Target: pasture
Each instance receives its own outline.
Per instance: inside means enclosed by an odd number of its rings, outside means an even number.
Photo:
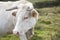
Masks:
[[[60,40],[60,5],[59,0],[28,0],[31,1],[34,5],[35,9],[39,12],[39,19],[36,25],[35,26],[35,32],[34,30],[35,33],[31,40]],[[0,37],[0,40],[19,40],[19,37],[16,36],[12,34],[8,34],[8,35]]]

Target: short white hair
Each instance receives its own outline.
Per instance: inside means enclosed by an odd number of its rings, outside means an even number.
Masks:
[[[22,1],[27,1],[25,0],[19,0]]]

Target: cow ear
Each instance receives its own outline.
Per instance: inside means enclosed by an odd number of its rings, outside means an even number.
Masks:
[[[32,10],[32,17],[37,17],[38,13],[36,10]]]
[[[16,17],[16,12],[13,12],[12,15]]]

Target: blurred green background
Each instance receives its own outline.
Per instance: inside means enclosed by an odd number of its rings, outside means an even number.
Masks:
[[[30,0],[28,1],[32,2],[35,8],[39,13],[39,19],[36,25],[35,26],[35,32],[34,30],[35,34],[32,39],[33,40],[60,40],[60,0]],[[0,40],[19,40],[19,37],[17,37],[12,34],[8,34],[8,35],[1,37],[0,36]],[[0,0],[1,2],[2,0]],[[4,2],[5,0],[3,0]],[[7,0],[5,1],[9,1]],[[14,1],[15,0],[13,0],[13,1]]]

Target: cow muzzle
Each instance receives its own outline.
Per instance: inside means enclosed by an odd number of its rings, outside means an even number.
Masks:
[[[13,33],[14,35],[19,36],[19,32],[17,31],[13,31]]]

